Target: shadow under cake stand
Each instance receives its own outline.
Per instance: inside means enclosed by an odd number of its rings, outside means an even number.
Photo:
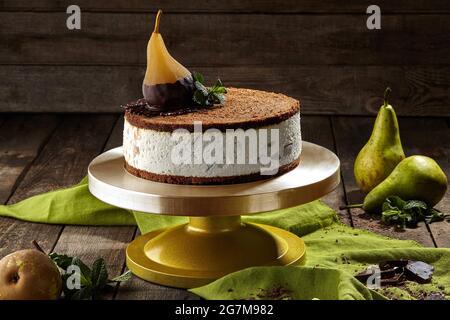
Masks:
[[[89,166],[88,171],[90,192],[99,199],[117,207],[155,214],[189,217],[189,223],[147,233],[138,237],[128,245],[126,252],[127,266],[135,275],[152,282],[173,287],[188,288],[201,286],[232,272],[252,266],[270,266],[299,264],[304,256],[306,248],[301,238],[285,230],[267,225],[241,222],[241,215],[253,214],[287,208],[307,203],[320,198],[335,189],[340,182],[340,162],[336,155],[327,149],[312,143],[304,142],[299,166],[291,171],[275,178],[242,184],[202,186],[168,184],[149,181],[129,174],[124,168],[124,159],[121,147],[105,152],[94,159]]]

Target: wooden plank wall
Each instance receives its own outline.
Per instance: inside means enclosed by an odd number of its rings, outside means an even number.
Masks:
[[[161,29],[170,52],[190,69],[205,73],[210,81],[219,75],[226,84],[283,92],[301,99],[303,114],[371,115],[375,113],[381,101],[380,96],[388,84],[394,89],[392,101],[400,115],[415,116],[450,116],[450,2],[445,0],[392,1],[382,0],[376,1],[382,11],[382,30],[370,30],[366,28],[366,8],[373,2],[362,0],[336,1],[296,0],[271,1],[267,0],[200,1],[162,0],[157,1],[139,0],[121,1],[117,0],[75,1],[82,9],[81,30],[71,31],[66,28],[66,8],[73,2],[66,0],[0,0],[0,111],[51,112],[120,112],[119,105],[141,96],[140,89],[145,67],[145,50],[149,34],[153,28],[154,14],[159,7],[165,10]]]

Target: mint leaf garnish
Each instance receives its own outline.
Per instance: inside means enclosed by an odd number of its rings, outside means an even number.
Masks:
[[[130,270],[127,271],[123,273],[123,274],[116,277],[108,281],[111,282],[124,282],[130,280],[132,276],[132,274]]]
[[[202,84],[204,83],[204,79],[203,75],[197,72],[194,72],[193,75],[193,77],[195,81],[200,83]]]
[[[92,286],[94,289],[94,293],[95,295],[99,294],[102,289],[104,288],[108,281],[108,273],[106,268],[106,264],[103,258],[99,258],[94,262],[91,273],[91,280]]]
[[[225,101],[225,95],[227,91],[220,79],[218,79],[215,85],[211,87],[206,87],[204,83],[204,76],[196,71],[193,75],[194,83],[196,90],[194,92],[193,99],[196,104],[203,106],[212,106],[216,104],[223,104]]]
[[[76,257],[72,257],[55,253],[51,253],[49,256],[55,263],[59,267],[65,272],[62,275],[64,298],[72,300],[78,300],[95,299],[99,297],[102,292],[112,284],[126,281],[130,279],[132,275],[130,271],[109,280],[106,263],[103,258],[98,258],[93,264],[91,268],[90,268],[80,259]],[[66,271],[72,265],[79,267],[80,273],[79,275],[80,279],[80,288],[73,288],[67,285],[71,282],[69,278],[74,274]]]
[[[207,101],[207,96],[206,96],[200,91],[198,90],[194,92],[194,94],[193,98],[194,102],[195,102],[200,105],[206,105]]]
[[[419,222],[423,221],[427,223],[444,220],[445,216],[443,213],[436,209],[429,207],[425,202],[418,200],[403,201],[399,196],[390,196],[384,201],[382,208],[383,211],[381,220],[386,223],[391,224],[395,224],[398,228],[403,229],[407,227],[412,228],[416,227]]]
[[[72,260],[73,258],[66,255],[60,255],[56,253],[52,253],[50,254],[49,255],[50,259],[59,267],[64,270],[66,270],[68,266],[72,264]]]

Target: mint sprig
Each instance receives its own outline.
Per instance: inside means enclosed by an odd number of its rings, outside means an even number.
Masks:
[[[194,102],[202,106],[212,106],[216,104],[223,104],[226,98],[225,95],[227,91],[220,79],[218,79],[215,85],[211,87],[206,87],[204,83],[204,76],[196,71],[193,75],[195,89],[193,97]]]
[[[384,201],[382,208],[382,215],[381,220],[386,223],[391,224],[395,224],[398,228],[403,229],[407,227],[412,228],[416,227],[419,222],[423,221],[427,223],[431,223],[437,221],[441,221],[445,219],[445,215],[440,211],[428,206],[425,202],[418,200],[403,201],[399,196],[390,196]]]
[[[62,275],[64,299],[75,300],[97,299],[104,290],[109,287],[110,289],[113,284],[126,281],[130,279],[132,274],[128,271],[110,280],[107,269],[106,264],[103,258],[97,258],[90,269],[83,261],[76,257],[72,257],[55,253],[51,253],[49,256],[55,263],[59,267],[65,272]],[[80,271],[80,288],[69,288],[68,285],[69,279],[73,274],[67,272],[68,267],[72,265],[79,267]]]

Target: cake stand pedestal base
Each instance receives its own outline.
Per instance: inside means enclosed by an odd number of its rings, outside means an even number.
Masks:
[[[171,228],[154,231],[138,237],[128,245],[126,253],[128,268],[136,275],[146,280],[163,285],[182,288],[191,288],[201,286],[232,272],[253,266],[275,266],[300,264],[305,253],[305,246],[303,241],[295,235],[287,231],[272,226],[250,223],[242,223],[240,216],[213,216],[209,217],[191,217],[189,223]]]
[[[289,232],[275,227],[252,223],[242,223],[239,214],[248,215],[294,207],[319,199],[336,188],[340,181],[340,162],[336,155],[325,148],[303,141],[299,166],[280,176],[264,180],[238,184],[205,186],[165,184],[139,178],[128,173],[124,168],[124,158],[122,148],[112,149],[96,157],[89,166],[88,171],[90,192],[99,199],[109,204],[122,208],[153,214],[191,217],[188,224],[151,232],[141,236],[128,245],[126,254],[128,267],[135,275],[152,282],[173,287],[188,288],[202,286],[228,274],[248,267],[259,266],[278,266],[300,264],[305,254],[305,243],[297,236]]]

